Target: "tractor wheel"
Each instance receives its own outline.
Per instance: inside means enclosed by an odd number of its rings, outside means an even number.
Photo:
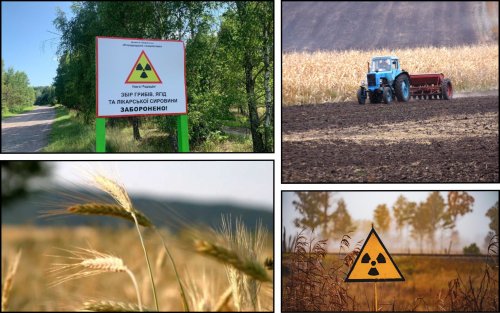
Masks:
[[[360,104],[364,105],[366,101],[366,90],[364,93],[362,88],[359,88],[357,92],[357,96],[358,104]]]
[[[451,100],[453,96],[453,88],[450,79],[444,79],[441,85],[441,90],[443,99],[446,100]]]
[[[395,92],[397,100],[401,102],[407,102],[409,101],[410,93],[410,89],[409,80],[407,75],[401,75],[396,79],[395,84]]]
[[[369,97],[370,99],[370,103],[374,104],[382,102],[381,101],[380,97],[377,93],[373,92],[375,93],[371,93]]]
[[[388,87],[384,87],[383,90],[383,96],[382,94],[383,102],[386,104],[390,104],[392,101],[392,92],[390,88]]]

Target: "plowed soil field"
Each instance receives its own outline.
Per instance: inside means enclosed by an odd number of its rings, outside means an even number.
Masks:
[[[454,99],[450,101],[440,100],[412,100],[408,103],[376,104],[359,105],[355,103],[344,103],[288,106],[282,108],[282,183],[297,183],[406,182],[499,182],[499,150],[498,123],[499,99],[496,95]]]

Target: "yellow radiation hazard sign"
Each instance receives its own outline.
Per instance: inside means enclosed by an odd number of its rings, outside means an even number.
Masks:
[[[149,83],[153,84],[156,83],[160,84],[162,82],[150,60],[147,56],[144,49],[139,56],[125,82],[126,83]]]
[[[387,281],[404,281],[405,279],[391,257],[375,230],[372,228],[349,272],[345,280],[347,282],[364,282]]]

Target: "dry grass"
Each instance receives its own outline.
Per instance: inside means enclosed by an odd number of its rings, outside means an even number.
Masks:
[[[412,73],[443,73],[451,79],[455,91],[480,91],[498,89],[499,67],[498,45],[493,43],[488,45],[463,46],[450,48],[425,47],[414,49],[397,49],[392,52],[387,50],[357,51],[284,53],[282,64],[282,89],[283,105],[351,101],[356,99],[356,92],[362,80],[366,80],[367,63],[374,55],[395,55],[399,57],[402,68]]]
[[[490,244],[490,255],[489,259],[475,258],[437,258],[421,256],[392,256],[405,277],[406,282],[386,282],[377,284],[378,294],[378,310],[388,311],[498,311],[498,236],[495,243]],[[326,254],[325,247],[327,241],[314,239],[301,233],[295,238],[293,249],[283,256],[282,271],[283,278],[282,311],[374,311],[373,283],[347,283],[343,281],[354,257],[359,253],[360,241],[353,248],[349,250],[349,236],[344,236],[341,241],[341,250],[345,255]]]
[[[9,298],[11,293],[13,282],[17,272],[18,267],[22,253],[22,250],[19,250],[15,257],[13,262],[10,264],[5,281],[3,284],[2,291],[2,311],[7,311],[9,302]]]

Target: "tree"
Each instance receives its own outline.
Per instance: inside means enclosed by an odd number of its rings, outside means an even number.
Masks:
[[[386,232],[389,230],[390,224],[391,219],[389,210],[386,204],[381,204],[376,207],[376,208],[374,212],[374,221],[377,228],[381,232]]]
[[[472,244],[463,248],[463,253],[466,255],[479,255],[480,253],[479,247],[474,243],[472,243]]]
[[[2,61],[2,112],[6,112],[8,111],[16,113],[21,111],[25,108],[33,105],[35,98],[35,91],[30,85],[28,77],[26,73],[19,71],[15,71],[11,66],[5,73],[3,66],[3,58]]]
[[[292,203],[302,216],[301,218],[296,218],[294,221],[294,225],[299,228],[308,228],[314,230],[321,222],[320,218],[321,212],[319,209],[319,203],[318,198],[315,192],[296,192],[296,194],[299,199],[298,201],[293,201]]]
[[[462,216],[472,211],[471,207],[473,206],[475,199],[465,191],[449,191],[447,198],[447,209],[443,216],[443,224],[442,222],[443,229],[443,233],[445,228],[449,228],[452,233],[456,226],[456,222],[458,218],[458,216]],[[451,251],[452,243],[453,241],[450,235],[450,241],[448,249],[448,252]]]
[[[430,226],[430,217],[429,210],[428,206],[424,203],[420,202],[416,207],[411,219],[410,222],[412,228],[411,231],[412,237],[416,239],[419,242],[420,252],[423,253],[423,241],[426,235],[428,234]]]
[[[499,234],[499,208],[498,201],[497,201],[494,206],[490,207],[488,210],[485,215],[490,218],[489,228],[497,235]]]
[[[298,201],[293,201],[292,203],[302,216],[302,218],[298,218],[294,220],[295,226],[301,228],[308,228],[313,230],[320,226],[322,235],[325,239],[330,233],[328,224],[331,214],[327,213],[330,206],[330,198],[331,196],[329,192],[295,192],[299,199]]]
[[[435,243],[435,234],[441,227],[445,214],[444,216],[445,203],[443,198],[438,191],[435,191],[430,193],[424,204],[425,208],[424,210],[428,215],[428,231],[427,235],[430,240],[431,244],[431,251],[434,251]]]
[[[254,152],[272,152],[272,78],[270,74],[273,70],[273,2],[237,2],[179,1],[157,1],[143,2],[129,1],[93,2],[75,2],[72,7],[75,16],[68,20],[61,10],[54,22],[61,34],[57,75],[54,81],[56,97],[63,105],[78,110],[87,121],[91,122],[95,116],[95,36],[113,36],[139,38],[180,39],[184,41],[186,50],[186,74],[189,108],[189,133],[192,143],[199,144],[221,131],[225,120],[234,119],[234,113],[229,109],[244,104],[248,107],[248,126],[251,130]],[[174,145],[176,136],[176,118],[169,116],[130,118],[135,139],[140,139],[141,122],[153,124],[171,138],[170,142]],[[264,118],[258,114],[261,107],[265,109]]]
[[[261,47],[263,46],[262,41],[267,39],[255,35],[262,34],[262,29],[269,25],[268,19],[272,19],[272,5],[263,3],[244,1],[235,1],[237,26],[235,34],[239,39],[235,46],[240,52],[239,61],[244,70],[245,76],[245,82],[246,98],[253,144],[253,152],[271,152],[272,148],[265,143],[261,129],[261,121],[258,113],[257,106],[256,81],[266,68],[265,64],[262,62],[264,58]]]
[[[393,215],[396,222],[396,227],[399,233],[399,238],[403,238],[402,234],[402,230],[406,227],[410,225],[410,222],[415,210],[417,203],[408,201],[403,195],[400,195],[392,207],[393,211]]]
[[[28,189],[29,182],[33,177],[44,176],[48,174],[50,169],[47,164],[39,161],[2,161],[1,166],[2,176],[1,180],[2,186],[2,206],[3,206],[24,195],[25,195]]]
[[[356,230],[356,228],[353,223],[351,216],[348,212],[346,204],[344,200],[340,199],[337,203],[337,209],[333,212],[332,217],[333,222],[334,226],[333,227],[333,231],[329,234],[335,239],[340,239],[343,235]]]

